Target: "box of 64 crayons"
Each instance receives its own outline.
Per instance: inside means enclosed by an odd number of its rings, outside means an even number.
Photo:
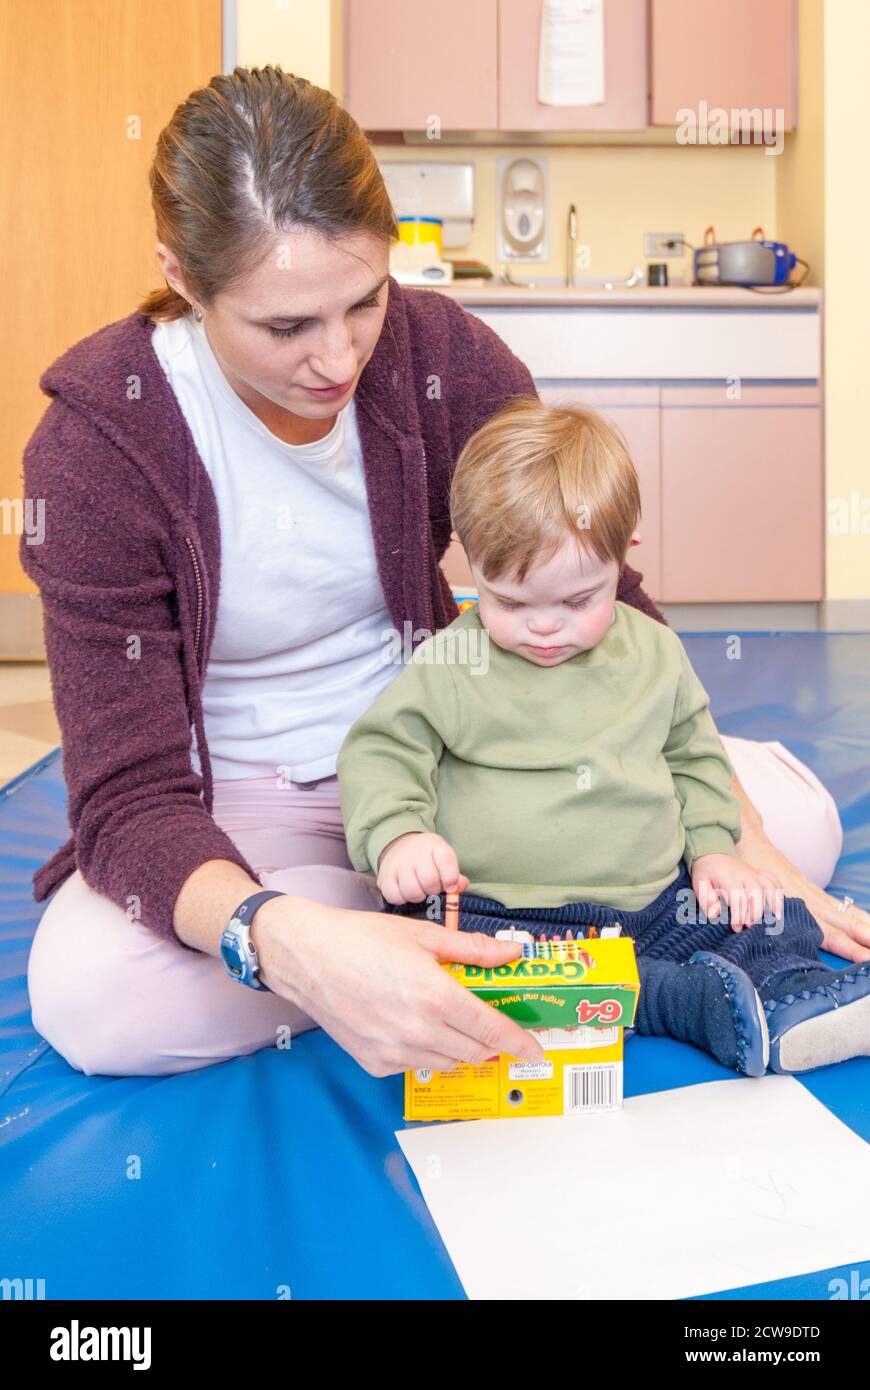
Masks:
[[[585,1114],[622,1108],[624,1028],[633,1025],[640,985],[632,940],[605,929],[601,937],[534,942],[528,932],[511,929],[496,934],[500,938],[521,942],[523,958],[495,968],[447,962],[443,968],[487,1004],[502,1011],[536,1036],[545,1053],[543,1061],[528,1063],[504,1054],[476,1064],[463,1064],[443,1073],[423,1067],[406,1073],[404,1118],[411,1121]]]

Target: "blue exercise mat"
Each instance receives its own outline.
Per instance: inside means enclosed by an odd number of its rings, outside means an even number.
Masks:
[[[31,1027],[25,963],[41,909],[31,898],[31,875],[66,838],[65,793],[57,749],[0,792],[0,1278],[42,1279],[46,1299],[462,1299],[465,1294],[393,1134],[402,1121],[402,1077],[373,1079],[320,1030],[302,1035],[286,1053],[273,1048],[189,1074],[159,1078],[87,1077],[71,1068]],[[707,690],[720,732],[759,740],[779,739],[818,774],[839,803],[846,844],[830,891],[870,902],[870,636],[814,634],[743,635],[740,660],[726,660],[723,635],[685,635],[686,650]],[[734,1076],[703,1053],[671,1040],[634,1037],[626,1046],[625,1102],[635,1095]],[[801,1082],[848,1126],[870,1142],[870,1059],[861,1058],[811,1073]],[[870,1278],[869,1262],[782,1281],[711,1295],[723,1299],[828,1299],[830,1279]],[[819,1173],[819,1202],[825,1202],[824,1172]]]

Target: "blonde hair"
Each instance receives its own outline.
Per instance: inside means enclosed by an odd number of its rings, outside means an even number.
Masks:
[[[451,521],[468,557],[488,580],[511,575],[521,584],[532,565],[549,558],[567,536],[574,535],[583,549],[603,562],[616,561],[622,568],[641,510],[638,478],[622,435],[614,425],[596,412],[580,407],[547,405],[535,397],[521,396],[511,400],[470,437],[460,454],[453,474],[450,496]]]
[[[329,91],[271,64],[260,68],[236,67],[231,74],[218,74],[179,105],[159,135],[149,177],[157,235],[176,255],[187,290],[202,304],[209,307],[216,295],[246,278],[261,263],[275,236],[290,228],[308,228],[329,239],[364,230],[387,244],[398,238],[398,224],[373,147],[357,123]],[[146,295],[138,310],[156,322],[178,319],[192,313],[189,301],[168,284]]]

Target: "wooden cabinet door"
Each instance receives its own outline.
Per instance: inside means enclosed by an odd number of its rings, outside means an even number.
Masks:
[[[641,493],[642,517],[638,528],[643,541],[631,548],[627,560],[629,565],[643,573],[643,588],[653,599],[658,599],[661,586],[661,487],[659,445],[659,387],[590,387],[566,385],[540,388],[539,393],[542,400],[552,404],[582,405],[601,412],[615,424],[624,437],[638,475]],[[474,581],[464,552],[458,540],[454,538],[442,562],[442,568],[450,584],[473,586]]]
[[[663,387],[661,421],[663,602],[817,601],[823,597],[824,489],[820,396],[819,387],[744,388],[741,401],[723,401],[724,389]]]
[[[647,0],[604,0],[605,102],[594,106],[552,106],[539,103],[537,96],[539,41],[543,0],[499,0],[498,48],[499,52],[499,128],[518,131],[543,130],[597,130],[610,131],[643,129],[648,125]]]
[[[346,0],[344,12],[345,35],[343,104],[365,130],[424,130],[434,116],[443,129],[496,129],[498,117],[497,86],[497,0],[439,0],[436,6],[422,8],[405,0]]]
[[[704,101],[711,122],[713,109],[783,108],[783,129],[793,129],[796,123],[797,61],[797,20],[795,0],[663,0],[652,0],[651,51],[652,55],[651,120],[653,125],[678,125],[677,111],[685,107],[698,114]]]

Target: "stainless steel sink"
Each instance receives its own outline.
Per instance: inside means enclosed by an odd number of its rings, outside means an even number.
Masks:
[[[614,277],[583,275],[574,277],[571,285],[566,285],[564,277],[554,276],[540,277],[536,280],[518,280],[513,277],[509,266],[503,264],[499,267],[500,275],[493,283],[527,289],[554,289],[569,290],[574,289],[580,291],[622,289],[647,286],[643,267],[636,266],[627,277]]]

